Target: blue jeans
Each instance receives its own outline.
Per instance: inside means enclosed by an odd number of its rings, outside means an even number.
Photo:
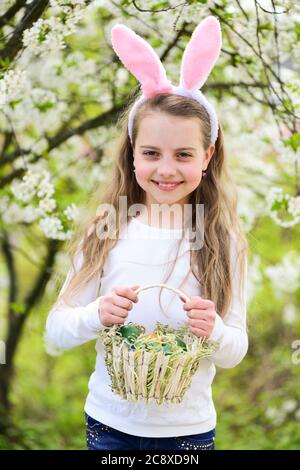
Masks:
[[[215,450],[214,439],[215,429],[208,432],[199,434],[166,438],[156,438],[140,437],[124,433],[108,426],[94,419],[85,413],[86,421],[86,430],[87,446],[88,450],[169,450]]]

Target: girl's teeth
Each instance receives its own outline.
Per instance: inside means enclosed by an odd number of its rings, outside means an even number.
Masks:
[[[170,184],[162,183],[158,183],[159,186],[166,187],[174,187],[178,185],[180,183]]]
[[[152,182],[154,183],[161,189],[174,189],[181,184],[181,182],[175,183],[162,183],[154,181]]]

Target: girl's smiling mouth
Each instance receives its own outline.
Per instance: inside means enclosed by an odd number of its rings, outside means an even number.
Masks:
[[[155,184],[158,188],[164,191],[171,191],[175,189],[180,185],[184,182],[183,181],[179,182],[164,182],[152,180],[150,181]]]

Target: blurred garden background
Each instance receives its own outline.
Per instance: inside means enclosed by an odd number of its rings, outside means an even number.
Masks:
[[[112,50],[109,32],[115,23],[124,23],[151,42],[162,60],[172,83],[177,84],[182,53],[196,25],[207,15],[218,17],[222,26],[223,44],[220,58],[203,90],[216,109],[224,130],[226,151],[239,196],[239,213],[249,241],[248,319],[250,344],[248,354],[242,363],[234,369],[219,369],[214,384],[214,397],[218,415],[216,445],[218,449],[300,449],[300,231],[300,3],[296,0],[185,0],[160,1],[102,0],[2,0],[0,6],[0,337],[0,449],[85,449],[84,405],[88,379],[94,368],[95,355],[94,341],[62,354],[45,346],[43,337],[46,318],[70,266],[70,260],[65,251],[73,230],[93,213],[110,169],[115,141],[118,137],[117,117],[137,88],[137,82],[124,68]]]

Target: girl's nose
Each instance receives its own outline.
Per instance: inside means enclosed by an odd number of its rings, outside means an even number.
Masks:
[[[160,166],[158,167],[157,172],[160,176],[169,176],[176,175],[176,168],[174,164],[166,162],[162,162]]]

